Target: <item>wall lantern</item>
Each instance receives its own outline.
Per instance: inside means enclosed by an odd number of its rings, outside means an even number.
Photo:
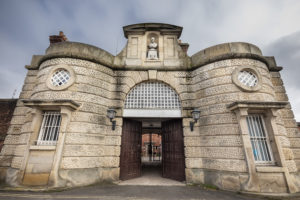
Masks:
[[[194,129],[194,124],[197,123],[198,119],[199,121],[200,115],[200,111],[196,108],[191,112],[193,117],[194,121],[190,121],[190,130],[193,131]]]
[[[114,109],[108,109],[107,112],[107,116],[110,120],[112,123],[112,130],[115,130],[116,122],[117,121],[113,120],[115,118],[116,112]]]

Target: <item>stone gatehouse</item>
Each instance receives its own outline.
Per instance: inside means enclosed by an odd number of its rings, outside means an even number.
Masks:
[[[188,44],[179,40],[183,27],[168,24],[154,23],[145,23],[123,26],[124,34],[128,41],[123,50],[116,57],[97,47],[81,43],[67,41],[64,35],[50,36],[50,45],[44,55],[34,55],[30,65],[26,65],[28,72],[1,152],[0,163],[1,180],[12,186],[74,187],[104,181],[113,181],[124,180],[140,176],[141,172],[141,133],[159,132],[162,137],[162,175],[168,178],[195,184],[211,184],[225,190],[271,193],[291,193],[300,191],[300,137],[280,74],[281,67],[277,66],[274,57],[264,56],[259,48],[249,43],[226,43],[206,48],[191,56],[187,55]]]

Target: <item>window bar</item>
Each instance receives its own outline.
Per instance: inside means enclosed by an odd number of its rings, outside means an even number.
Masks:
[[[254,130],[253,125],[253,121],[251,116],[248,116],[247,118],[249,122],[250,135],[250,139],[253,144],[254,147],[253,152],[256,158],[256,160],[259,160],[260,158],[258,152],[256,143],[255,138]]]
[[[40,145],[41,142],[44,134],[44,127],[45,121],[45,117],[43,117],[42,125],[41,126],[38,139],[37,144],[38,145]]]
[[[265,155],[265,159],[266,157],[265,161],[269,161],[270,159],[269,155],[267,154],[269,154],[268,150],[266,146],[266,140],[265,136],[266,136],[263,129],[261,116],[258,116],[258,121],[259,125],[258,123],[262,137],[261,140],[261,142],[264,150],[263,151]]]
[[[49,127],[47,135],[46,143],[49,143],[50,139],[51,141],[51,137],[53,130],[53,126],[54,116],[52,112],[50,112],[48,116],[50,119]]]
[[[56,125],[58,118],[57,120],[58,116],[55,114],[57,113],[53,113],[53,122],[52,129],[49,141],[51,143],[53,143],[56,131]]]
[[[256,115],[253,116],[254,122],[254,124],[253,124],[255,128],[256,135],[256,139],[258,146],[259,149],[258,149],[261,156],[260,162],[261,161],[265,160],[265,156],[262,148],[260,133],[258,125],[258,120]]]

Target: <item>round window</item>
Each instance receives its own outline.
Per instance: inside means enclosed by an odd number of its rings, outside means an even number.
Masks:
[[[53,86],[60,86],[64,85],[68,82],[70,78],[70,74],[69,71],[68,71],[64,69],[60,69],[56,70],[53,74],[51,78],[51,82]]]
[[[261,76],[259,72],[255,67],[251,66],[240,66],[242,67],[237,67],[234,71],[232,75],[232,80],[235,85],[244,91],[251,92],[257,91],[261,88],[262,84],[261,83]]]
[[[250,87],[255,87],[258,83],[258,79],[256,75],[252,72],[243,70],[244,71],[240,71],[238,75],[238,80],[244,85]]]

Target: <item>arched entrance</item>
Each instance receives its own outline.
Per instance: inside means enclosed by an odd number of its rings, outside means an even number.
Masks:
[[[181,105],[178,94],[172,88],[165,84],[160,82],[144,82],[134,87],[128,94],[126,98],[123,114],[123,123],[121,149],[120,164],[120,180],[127,180],[141,176],[142,164],[142,150],[147,144],[147,155],[151,155],[154,159],[159,154],[160,167],[162,177],[181,181],[185,181],[185,164],[183,138],[183,132],[181,114]],[[161,145],[154,146],[151,140],[149,145],[149,143],[142,142],[142,134],[156,134],[161,136]],[[153,157],[153,152],[156,155]]]

